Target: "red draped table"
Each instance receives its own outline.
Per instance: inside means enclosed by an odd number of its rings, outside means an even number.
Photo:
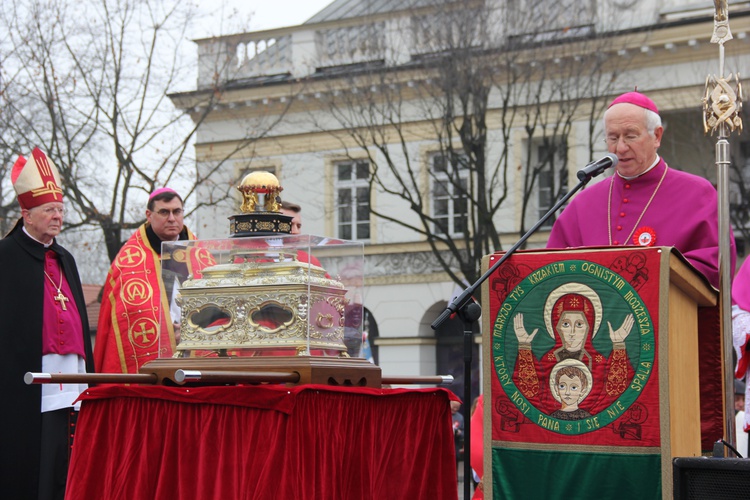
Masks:
[[[444,389],[393,390],[308,385],[295,387],[269,386],[176,387],[152,386],[107,386],[88,389],[84,394],[69,471],[67,498],[156,499],[389,499],[408,498],[457,499],[456,463],[449,400],[453,395]]]

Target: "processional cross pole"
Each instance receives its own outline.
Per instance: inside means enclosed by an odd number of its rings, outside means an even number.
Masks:
[[[729,26],[729,21],[727,0],[714,0],[715,10],[713,35],[710,42],[719,44],[719,75],[708,75],[703,100],[704,133],[718,134],[715,152],[717,172],[719,238],[720,311],[723,330],[723,371],[725,403],[724,407],[726,439],[732,446],[736,446],[736,440],[733,398],[734,382],[732,361],[731,300],[731,259],[729,197],[729,179],[730,151],[728,137],[733,131],[742,131],[742,120],[740,114],[742,106],[742,92],[739,74],[730,74],[725,76],[725,49],[724,44],[733,38]],[[731,83],[732,78],[735,84],[733,89]]]

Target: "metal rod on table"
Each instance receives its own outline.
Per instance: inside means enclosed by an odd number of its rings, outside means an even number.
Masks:
[[[390,377],[382,377],[381,382],[383,384],[410,385],[420,384],[431,385],[436,385],[449,384],[453,383],[454,379],[453,375],[440,375],[436,376],[406,376],[400,377],[396,376]]]
[[[24,376],[24,381],[27,385],[52,383],[99,384],[148,384],[152,385],[158,383],[158,378],[156,374],[127,374],[105,373],[72,373],[68,374],[58,373],[53,374],[47,373],[43,373],[27,372]]]
[[[174,375],[175,382],[180,383],[198,382],[219,383],[297,383],[301,379],[298,372],[262,372],[218,371],[214,370],[206,371],[177,369]],[[104,384],[157,384],[159,379],[156,374],[136,374],[90,373],[60,374],[27,372],[24,376],[24,381],[27,385],[53,383]],[[454,379],[452,375],[439,375],[437,376],[418,376],[384,377],[380,380],[383,384],[414,385],[420,384],[431,385],[451,384]]]
[[[179,369],[175,371],[174,378],[175,382],[180,383],[196,382],[217,383],[297,383],[300,379],[300,374],[296,372],[253,372],[231,371],[203,370],[187,370]]]
[[[297,383],[301,376],[296,372],[259,372],[188,370],[178,369],[175,373],[174,380],[178,383],[201,382],[226,383],[236,382],[257,383]],[[450,384],[455,379],[450,375],[439,375],[437,376],[422,376],[382,377],[381,384],[413,385],[419,384],[432,385]]]

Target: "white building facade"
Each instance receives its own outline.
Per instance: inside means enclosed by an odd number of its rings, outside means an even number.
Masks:
[[[379,364],[386,375],[462,374],[462,326],[453,320],[436,334],[429,326],[461,288],[436,259],[427,237],[399,222],[420,226],[421,220],[406,198],[381,187],[370,189],[370,176],[383,175],[383,185],[399,186],[394,171],[380,165],[401,165],[403,176],[411,176],[425,211],[464,245],[466,203],[447,182],[439,181],[447,138],[438,136],[428,97],[440,70],[424,62],[456,46],[457,21],[443,22],[452,9],[475,13],[471,46],[493,76],[525,67],[524,91],[514,92],[512,84],[490,83],[486,109],[486,165],[506,164],[505,177],[492,186],[507,193],[491,219],[503,248],[509,248],[552,203],[562,187],[576,185],[576,169],[607,153],[601,130],[601,112],[614,95],[638,88],[658,104],[666,127],[661,152],[670,165],[715,179],[713,138],[703,136],[701,106],[706,76],[718,73],[718,45],[709,43],[713,27],[713,2],[686,0],[502,0],[470,1],[426,0],[402,1],[336,0],[306,23],[292,27],[197,40],[200,67],[196,91],[171,95],[174,104],[195,116],[209,112],[197,136],[197,158],[205,168],[216,168],[212,183],[203,186],[197,201],[212,201],[232,191],[246,173],[258,169],[274,172],[284,188],[282,198],[303,206],[303,233],[365,241],[366,268],[364,301]],[[726,48],[727,71],[747,73],[750,50],[750,1],[730,1],[730,22],[735,38]],[[228,235],[228,216],[238,211],[238,195],[215,206],[202,208],[195,214],[195,229],[202,238],[222,238]],[[362,124],[366,110],[377,107],[379,114],[398,95],[396,126],[374,128],[385,133],[375,139]],[[548,153],[546,138],[563,138],[549,156],[566,166],[541,173],[529,188],[522,173]],[[750,156],[748,131],[732,139],[733,157],[742,165]],[[528,247],[543,247],[549,234],[547,227],[530,238]],[[532,132],[529,124],[530,110],[549,114]],[[570,74],[569,69],[585,60],[592,76]],[[565,108],[574,96],[577,109],[567,114]],[[511,109],[519,119],[508,122]]]

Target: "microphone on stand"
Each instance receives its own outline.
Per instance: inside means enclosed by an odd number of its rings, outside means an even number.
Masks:
[[[612,153],[608,153],[604,157],[589,164],[577,172],[577,178],[581,181],[588,180],[601,174],[608,168],[616,166],[619,160],[616,155]]]

